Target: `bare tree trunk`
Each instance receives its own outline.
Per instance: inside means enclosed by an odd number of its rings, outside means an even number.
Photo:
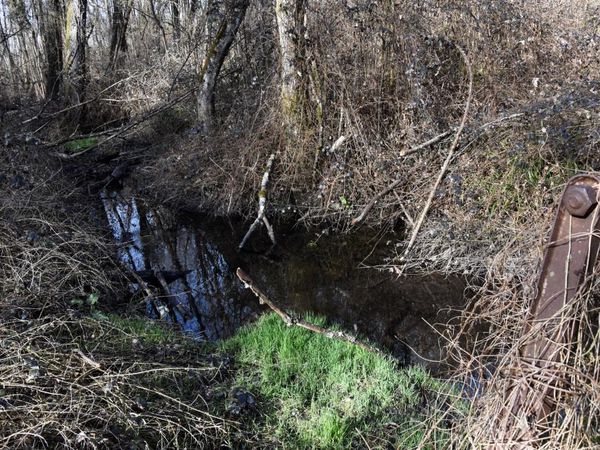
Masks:
[[[171,0],[171,13],[172,17],[173,37],[173,42],[178,42],[181,37],[181,30],[180,9],[179,0]]]
[[[44,31],[46,11],[42,2],[33,2],[30,9],[32,17],[31,23],[27,15],[26,19],[29,24],[29,33],[19,33],[19,47],[23,54],[21,58],[24,72],[27,84],[32,89],[35,94],[36,98],[41,99],[46,96],[45,87],[45,83],[40,83],[39,80],[45,80],[46,67],[45,54],[45,45],[39,45],[44,43]],[[24,0],[20,0],[20,4],[24,4]],[[33,23],[37,23],[38,27],[33,26]]]
[[[156,10],[156,6],[154,0],[150,0],[149,3],[150,7],[150,11],[155,24],[157,28],[160,32],[163,40],[164,52],[166,52],[168,47],[166,33],[164,28],[158,15]],[[159,52],[161,51],[160,44],[158,47]]]
[[[69,103],[74,104],[85,102],[87,79],[87,28],[88,0],[68,0],[66,12],[65,31],[65,66],[64,71],[68,76],[68,82],[65,82],[65,95]]]
[[[109,58],[110,62],[110,68],[114,68],[116,66],[120,52],[126,53],[128,49],[127,39],[126,38],[130,15],[132,8],[132,0],[113,0],[113,7],[111,29],[110,54]]]
[[[9,16],[10,22],[17,27],[18,32],[16,36],[18,43],[18,49],[17,53],[25,57],[27,52],[25,41],[26,30],[31,30],[31,24],[27,16],[26,8],[23,0],[11,0],[8,2]],[[5,42],[8,48],[8,38]],[[26,72],[26,68],[22,69]],[[5,15],[6,11],[4,11]]]
[[[62,0],[49,0],[46,15],[41,18],[42,33],[46,59],[45,88],[45,94],[47,99],[54,98],[60,90],[62,82],[63,58],[63,38],[62,34],[63,12]]]
[[[227,55],[246,12],[250,0],[209,0],[207,10],[207,17],[205,29],[205,44],[203,61],[199,71],[199,89],[197,99],[197,108],[199,127],[203,133],[208,134],[214,130],[215,96],[215,88],[222,65]]]
[[[281,106],[289,136],[294,137],[298,135],[303,123],[303,114],[306,101],[306,85],[307,71],[305,67],[306,45],[305,32],[306,8],[307,0],[276,0],[276,15],[279,38],[281,65],[280,69],[281,87]]]
[[[77,37],[77,45],[78,91],[80,104],[81,103],[85,102],[87,94],[88,72],[87,56],[88,50],[87,34],[88,26],[88,0],[79,0],[79,4],[80,20],[78,24]],[[85,119],[86,107],[84,106],[80,116],[80,123]]]
[[[6,19],[6,10],[3,10],[3,16],[1,21],[0,19],[0,42],[4,48],[9,64],[10,69],[9,72],[11,77],[11,81],[15,86],[18,78],[18,73],[16,65],[9,43],[9,34],[5,31],[3,23]],[[20,28],[17,32],[21,32]]]

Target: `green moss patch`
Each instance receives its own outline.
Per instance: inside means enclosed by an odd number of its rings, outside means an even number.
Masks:
[[[64,146],[66,150],[73,153],[77,153],[85,150],[98,144],[97,138],[82,138],[65,143]]]

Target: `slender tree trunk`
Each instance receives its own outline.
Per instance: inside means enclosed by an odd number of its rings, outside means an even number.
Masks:
[[[60,90],[62,82],[63,58],[63,38],[62,34],[63,12],[63,6],[61,0],[49,0],[47,12],[41,23],[43,28],[42,32],[46,59],[45,88],[45,94],[47,99],[54,98]]]
[[[214,130],[215,102],[215,88],[222,65],[227,55],[246,12],[250,0],[208,0],[207,15],[205,30],[205,40],[204,57],[199,70],[199,87],[197,99],[197,110],[200,131],[208,135]]]
[[[64,72],[67,76],[64,85],[64,91],[66,102],[72,105],[84,102],[86,97],[86,91],[88,75],[87,70],[87,28],[88,0],[67,0],[65,27],[65,49],[64,53],[65,57],[65,63]],[[85,119],[86,109],[84,105],[78,112],[77,122],[81,125]]]
[[[111,29],[110,51],[109,58],[111,68],[115,68],[119,57],[119,53],[126,53],[128,49],[127,39],[126,38],[128,25],[132,7],[132,0],[113,0],[113,5]]]
[[[79,0],[80,19],[77,32],[77,61],[78,73],[77,73],[79,81],[78,85],[79,97],[80,102],[84,102],[86,100],[88,76],[88,66],[87,62],[88,44],[87,40],[88,36],[88,0]],[[81,115],[84,116],[85,110],[85,106]]]
[[[11,78],[11,82],[15,85],[17,84],[18,74],[15,62],[9,43],[9,35],[5,30],[3,25],[4,19],[0,23],[0,41],[5,50],[9,64],[10,69],[9,72]],[[6,11],[3,11],[5,17],[6,15]]]
[[[23,87],[36,89],[36,95],[41,99],[45,94],[44,87],[34,83],[34,80],[39,79],[41,74],[36,73],[36,69],[39,68],[39,61],[33,59],[41,56],[36,53],[37,36],[28,16],[24,0],[8,0],[8,17],[11,23],[16,25],[19,31],[15,37],[18,44],[15,50],[15,64],[20,67],[22,76],[20,81]],[[29,50],[29,46],[32,41],[33,45],[33,55]],[[32,9],[36,13],[35,3]],[[42,26],[46,23],[39,21]],[[42,34],[42,39],[46,38]],[[7,46],[10,43],[6,42]]]
[[[294,137],[298,135],[303,123],[304,110],[307,96],[306,91],[307,70],[305,66],[306,56],[305,22],[306,18],[306,8],[307,0],[276,0],[276,15],[279,38],[281,65],[280,69],[281,89],[281,106],[289,137]]]
[[[33,91],[37,99],[42,99],[46,96],[45,87],[45,83],[40,82],[40,80],[45,80],[46,65],[45,56],[45,46],[39,44],[44,42],[44,31],[46,11],[42,2],[33,2],[30,12],[34,18],[29,25],[29,33],[25,34],[19,33],[20,45],[24,51],[23,58],[24,72],[27,78],[27,84]],[[32,23],[37,23],[38,27],[33,26]]]
[[[164,51],[166,54],[168,44],[167,43],[167,39],[165,30],[158,15],[156,10],[156,6],[154,0],[150,0],[149,3],[150,7],[150,11],[155,24],[157,28],[160,32],[162,37],[163,43]],[[158,47],[159,53],[161,50],[160,43]]]
[[[181,28],[180,9],[179,0],[172,0],[171,3],[172,26],[173,28],[173,41],[178,42],[181,37]]]

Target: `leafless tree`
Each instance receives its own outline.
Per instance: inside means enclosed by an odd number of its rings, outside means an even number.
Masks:
[[[280,71],[281,85],[281,107],[290,136],[297,136],[300,131],[304,107],[306,102],[306,97],[305,93],[307,72],[306,67],[306,41],[305,37],[306,25],[306,12],[307,0],[276,0],[276,13],[281,63]]]
[[[109,55],[110,67],[115,67],[120,53],[126,53],[128,49],[127,36],[127,31],[133,4],[133,0],[113,0],[113,5],[111,21],[110,57]]]
[[[198,118],[200,129],[205,133],[211,133],[214,127],[215,115],[215,88],[221,68],[249,6],[250,0],[209,0],[206,14],[204,56],[198,72],[199,80],[199,88],[197,98]]]

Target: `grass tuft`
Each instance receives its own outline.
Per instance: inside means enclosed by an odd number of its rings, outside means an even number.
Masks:
[[[235,383],[257,393],[266,417],[263,431],[271,433],[284,448],[343,448],[364,442],[365,436],[374,441],[398,441],[398,432],[395,436],[389,435],[389,425],[407,419],[418,412],[423,390],[442,389],[442,384],[434,380],[424,369],[416,366],[400,371],[392,359],[371,353],[350,344],[333,340],[297,327],[288,327],[274,314],[264,316],[255,324],[242,330],[222,345],[222,351],[235,353],[239,367]],[[324,326],[324,318],[308,316],[307,320]]]
[[[165,324],[148,318],[139,316],[125,317],[114,314],[107,314],[102,316],[102,319],[113,325],[126,335],[132,336],[140,340],[149,345],[164,345],[181,339],[172,328],[168,328]]]

